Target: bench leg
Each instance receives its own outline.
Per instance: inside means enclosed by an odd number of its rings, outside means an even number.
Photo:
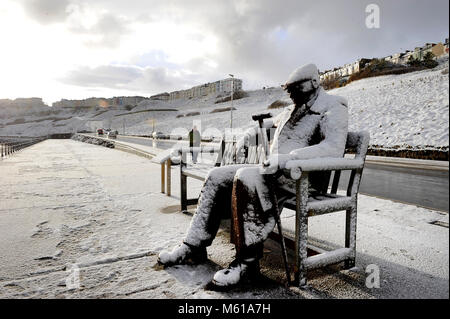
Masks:
[[[300,180],[297,180],[296,195],[296,210],[295,243],[296,247],[295,254],[295,279],[301,289],[307,285],[307,273],[305,263],[307,256],[308,224],[308,219],[306,207],[308,196],[308,173],[303,172]]]
[[[183,175],[180,171],[180,193],[181,207],[181,211],[187,211],[187,176]]]
[[[171,196],[171,161],[169,158],[166,163],[167,163],[166,172],[166,192],[167,196]]]
[[[164,193],[165,191],[165,165],[163,162],[161,165],[161,193]]]
[[[352,248],[352,257],[351,257],[345,261],[344,268],[347,269],[353,268],[355,266],[356,252],[356,237],[357,217],[357,213],[356,202],[354,207],[350,209],[346,210],[346,219],[345,242],[345,248]]]

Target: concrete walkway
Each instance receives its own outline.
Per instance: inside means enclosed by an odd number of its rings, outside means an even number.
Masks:
[[[239,288],[227,293],[211,291],[204,287],[216,271],[231,262],[235,250],[229,241],[226,223],[212,246],[208,248],[209,263],[197,266],[180,266],[163,269],[156,264],[158,251],[179,243],[189,225],[191,216],[179,213],[178,168],[173,166],[173,194],[170,198],[160,192],[160,167],[145,158],[116,150],[69,140],[47,140],[22,151],[0,162],[0,298],[449,298],[448,255],[448,214],[363,196],[359,199],[357,268],[343,272],[338,265],[311,272],[308,276],[310,288],[304,291],[283,288],[285,281],[278,244],[270,241],[266,242],[262,270],[266,279],[251,287]],[[310,235],[313,241],[325,247],[334,247],[343,243],[343,214],[338,213],[328,217],[310,218]],[[365,268],[373,263],[380,269],[380,288],[367,288]],[[284,228],[292,230],[293,212],[285,209],[282,216]],[[196,196],[201,188],[201,182],[190,180],[189,196]]]

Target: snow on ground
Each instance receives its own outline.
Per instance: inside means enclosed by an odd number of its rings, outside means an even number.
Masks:
[[[448,228],[430,223],[437,221],[448,225],[448,214],[360,195],[358,220],[357,267],[349,272],[335,266],[309,272],[308,278],[311,289],[303,291],[285,289],[283,285],[285,281],[279,245],[269,240],[265,244],[262,271],[266,279],[251,287],[239,288],[227,293],[208,290],[205,285],[218,269],[227,265],[233,259],[234,249],[230,243],[226,222],[208,251],[209,263],[197,266],[179,266],[162,269],[156,262],[158,252],[179,243],[190,223],[191,216],[179,213],[179,184],[178,167],[172,167],[172,198],[160,193],[160,167],[149,160],[116,150],[69,140],[47,140],[0,161],[0,298],[193,298],[449,298]],[[344,214],[337,214],[310,218],[310,236],[313,242],[324,247],[333,247],[344,244]],[[365,268],[371,264],[379,265],[381,272],[381,288],[371,290],[365,286]],[[79,267],[80,289],[69,289],[65,283],[75,264]],[[293,211],[285,210],[281,218],[285,229],[292,229]],[[201,187],[201,181],[189,180],[189,197],[197,196]]]
[[[435,69],[400,75],[392,75],[360,80],[343,87],[328,92],[343,96],[349,100],[350,130],[368,130],[371,134],[371,145],[402,148],[409,147],[424,149],[448,148],[449,142],[449,95],[448,72],[443,74],[444,69],[448,70],[448,57],[441,60],[441,64]],[[6,117],[0,118],[0,135],[41,135],[52,133],[74,132],[78,130],[92,130],[101,127],[116,129],[122,134],[124,130],[128,134],[151,134],[154,124],[156,131],[161,131],[165,133],[186,134],[194,123],[201,127],[203,134],[209,135],[215,134],[230,126],[230,112],[210,113],[215,109],[229,107],[231,102],[215,104],[216,97],[210,97],[169,101],[144,101],[130,111],[123,109],[110,109],[94,108],[82,110],[54,109],[55,114],[44,116],[38,112],[17,116],[24,124],[13,124],[18,118]],[[292,103],[287,94],[280,88],[269,88],[264,90],[249,91],[247,97],[234,101],[233,127],[247,127],[253,124],[251,114],[266,111],[267,107],[276,100]],[[200,115],[179,117],[191,112],[200,112]],[[283,109],[270,110],[275,116]],[[174,109],[178,111],[170,111],[161,109]]]

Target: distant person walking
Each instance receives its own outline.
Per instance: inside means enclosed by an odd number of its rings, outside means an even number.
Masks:
[[[189,140],[191,151],[193,163],[195,163],[197,162],[198,150],[191,149],[194,147],[200,147],[201,140],[201,136],[199,131],[198,131],[196,126],[194,126],[192,130],[189,133]]]

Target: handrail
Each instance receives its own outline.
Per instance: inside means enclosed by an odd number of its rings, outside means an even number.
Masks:
[[[33,145],[42,141],[46,139],[45,137],[40,137],[38,138],[34,138],[24,142],[22,141],[11,142],[7,141],[3,142],[0,142],[0,155],[2,159],[5,157],[25,148]]]

